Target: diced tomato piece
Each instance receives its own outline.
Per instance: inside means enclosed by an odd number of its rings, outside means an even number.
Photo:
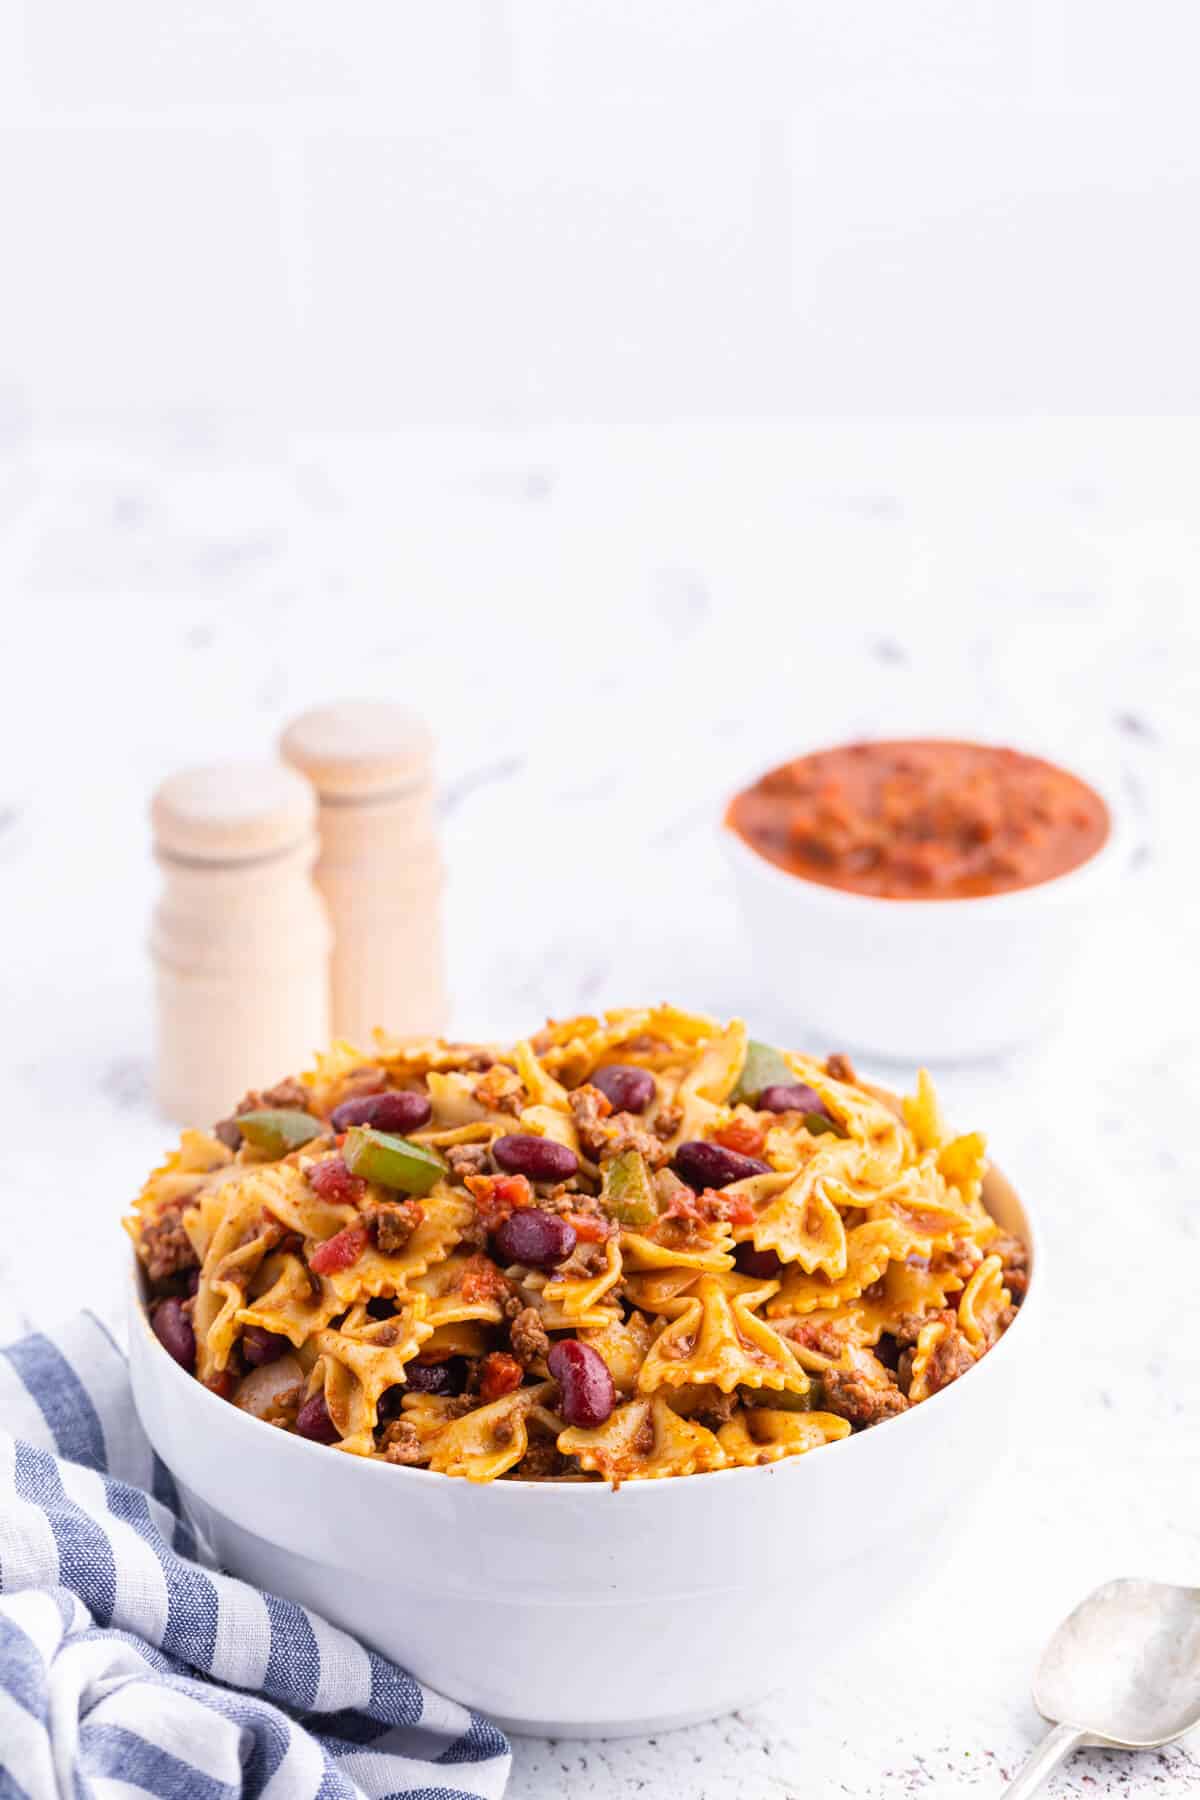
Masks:
[[[473,1175],[466,1178],[465,1184],[475,1200],[477,1212],[490,1232],[515,1210],[533,1205],[534,1196],[528,1180],[524,1175]]]
[[[727,1125],[713,1134],[713,1141],[730,1150],[740,1154],[756,1157],[760,1157],[766,1141],[766,1130],[746,1119],[736,1118]]]
[[[335,1204],[357,1202],[365,1192],[366,1184],[362,1179],[352,1174],[340,1155],[325,1158],[313,1164],[306,1172],[308,1183],[321,1198]]]
[[[701,1210],[698,1202],[691,1190],[681,1183],[672,1189],[667,1202],[660,1215],[660,1219],[683,1218],[695,1223],[704,1222],[706,1216]]]
[[[605,1221],[597,1216],[586,1214],[569,1213],[565,1215],[568,1223],[575,1229],[578,1240],[582,1242],[601,1242],[606,1240],[609,1234]]]
[[[309,1267],[317,1275],[326,1275],[346,1269],[358,1260],[368,1243],[368,1231],[362,1226],[349,1226],[317,1246],[309,1255]]]
[[[494,1352],[485,1357],[481,1365],[481,1378],[480,1393],[484,1403],[490,1403],[515,1390],[522,1384],[524,1372],[520,1363],[505,1352]]]

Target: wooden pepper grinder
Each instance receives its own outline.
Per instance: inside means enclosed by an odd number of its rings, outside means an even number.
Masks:
[[[166,878],[150,933],[157,978],[157,1098],[167,1114],[188,1125],[206,1126],[226,1115],[248,1089],[265,1087],[303,1068],[328,1041],[328,966],[331,932],[311,873],[317,850],[314,797],[306,781],[277,763],[212,765],[177,773],[159,787],[151,807],[156,856]]]
[[[315,875],[335,932],[331,971],[331,1011],[334,1034],[369,1049],[373,1029],[379,1025],[398,1035],[440,1034],[446,1026],[441,915],[443,876],[433,812],[432,740],[426,724],[409,710],[387,701],[345,701],[306,712],[290,725],[281,738],[281,755],[312,782],[319,796],[320,855]]]

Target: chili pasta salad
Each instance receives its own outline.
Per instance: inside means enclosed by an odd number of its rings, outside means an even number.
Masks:
[[[802,1453],[907,1411],[971,1369],[1008,1327],[1026,1289],[1027,1253],[984,1209],[985,1139],[947,1132],[928,1076],[902,1104],[860,1082],[845,1056],[817,1060],[748,1039],[746,1029],[664,1006],[554,1022],[511,1047],[394,1039],[381,1032],[369,1054],[340,1041],[305,1074],[248,1096],[209,1133],[191,1130],[147,1183],[126,1223],[143,1266],[153,1329],[168,1352],[211,1391],[274,1426],[356,1455],[480,1481],[656,1478],[766,1463]]]

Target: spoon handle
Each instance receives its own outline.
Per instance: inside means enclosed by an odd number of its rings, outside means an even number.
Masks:
[[[1046,1778],[1070,1755],[1087,1740],[1087,1732],[1066,1724],[1058,1724],[1052,1729],[1029,1759],[1020,1773],[1005,1791],[1003,1800],[1030,1800],[1041,1787]]]

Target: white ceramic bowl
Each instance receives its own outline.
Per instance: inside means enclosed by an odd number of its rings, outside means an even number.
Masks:
[[[1118,814],[1110,804],[1112,828],[1102,849],[1078,868],[1043,883],[999,895],[931,901],[883,899],[838,889],[789,873],[749,846],[727,823],[720,826],[764,994],[769,997],[775,1034],[791,1042],[822,1041],[831,1049],[857,1050],[898,1061],[955,1061],[991,1055],[1035,1040],[1063,1018],[1121,866],[1124,842]]]
[[[763,1467],[625,1484],[472,1484],[465,1480],[355,1458],[268,1427],[215,1397],[170,1360],[150,1329],[134,1272],[130,1329],[132,1386],[145,1431],[179,1482],[193,1515],[228,1570],[317,1610],[437,1689],[520,1733],[603,1736],[667,1729],[723,1713],[791,1682],[802,1702],[804,1668],[825,1659],[833,1645],[867,1639],[882,1615],[941,1558],[975,1491],[996,1474],[1017,1402],[1027,1404],[1032,1382],[1030,1355],[1045,1284],[1043,1260],[1024,1209],[1004,1177],[992,1171],[984,1194],[995,1217],[1029,1244],[1038,1268],[1022,1311],[991,1354],[957,1383],[898,1418],[806,1455]]]

